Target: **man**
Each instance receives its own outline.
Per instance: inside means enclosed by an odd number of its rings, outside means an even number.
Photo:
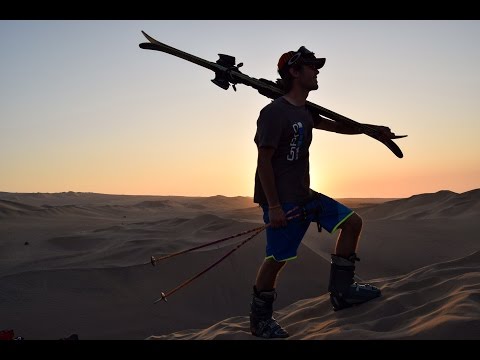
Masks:
[[[253,291],[250,314],[250,327],[253,335],[265,338],[284,338],[290,336],[273,317],[273,303],[276,297],[276,283],[279,272],[289,260],[296,258],[297,249],[312,221],[330,232],[341,229],[331,261],[331,270],[329,286],[330,298],[335,311],[368,301],[381,295],[380,289],[368,284],[360,284],[353,282],[357,245],[362,226],[362,220],[354,211],[332,199],[310,189],[309,170],[309,147],[312,142],[312,128],[346,134],[359,134],[356,130],[343,123],[336,122],[311,113],[305,105],[310,91],[318,89],[317,75],[325,63],[325,58],[316,58],[314,53],[301,46],[297,52],[290,51],[282,55],[278,62],[278,72],[286,94],[276,99],[262,109],[258,118],[255,142],[258,148],[258,159],[255,180],[254,201],[263,208],[265,224],[270,224],[266,231],[267,237],[266,256],[258,271]],[[389,128],[371,125],[382,131],[384,135],[390,138],[395,137]]]

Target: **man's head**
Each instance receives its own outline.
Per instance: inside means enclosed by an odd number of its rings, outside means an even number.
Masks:
[[[287,73],[289,68],[300,65],[313,65],[316,69],[320,69],[324,66],[326,59],[324,58],[316,58],[313,52],[307,49],[303,45],[296,51],[290,51],[283,54],[280,58],[278,62],[278,72],[282,78]]]
[[[307,66],[313,68],[317,70],[323,67],[325,63],[326,59],[324,58],[316,58],[313,52],[307,49],[303,45],[296,51],[290,51],[285,53],[279,58],[278,65],[278,72],[282,79],[285,86],[285,90],[289,92],[293,84],[293,78],[290,69],[297,71],[302,71],[303,66]]]

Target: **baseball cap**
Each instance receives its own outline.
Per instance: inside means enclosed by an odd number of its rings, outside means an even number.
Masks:
[[[318,69],[322,68],[325,64],[326,58],[316,58],[313,52],[309,50],[302,45],[297,51],[290,51],[285,53],[280,57],[277,65],[279,73],[283,72],[291,66],[295,64],[299,64],[314,65]]]

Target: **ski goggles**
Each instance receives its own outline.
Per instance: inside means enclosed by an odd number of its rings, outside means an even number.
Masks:
[[[278,71],[283,71],[295,64],[299,64],[312,65],[317,69],[319,69],[323,67],[325,63],[326,59],[324,58],[316,58],[314,53],[306,48],[305,46],[301,46],[296,52],[290,51],[282,55],[279,60],[278,65]]]

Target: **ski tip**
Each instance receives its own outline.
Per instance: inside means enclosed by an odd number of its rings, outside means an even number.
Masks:
[[[395,149],[395,151],[392,149],[391,149],[398,158],[403,158],[403,155],[404,157],[402,150],[401,152],[400,148],[396,148],[398,149]]]
[[[150,36],[145,32],[142,29],[141,31],[142,33],[146,38],[149,42],[154,43],[156,42],[156,40]]]
[[[141,33],[145,36],[146,39],[150,41],[149,39],[149,35],[147,34],[142,30],[141,29]],[[146,49],[145,44],[147,43],[142,43],[138,45],[140,46],[139,47],[143,49]]]
[[[150,41],[150,37],[151,38],[145,31],[141,30],[141,31],[145,38]]]
[[[396,143],[395,143],[390,139],[385,142],[386,141],[381,141],[399,158],[403,158],[403,154],[401,150]]]

